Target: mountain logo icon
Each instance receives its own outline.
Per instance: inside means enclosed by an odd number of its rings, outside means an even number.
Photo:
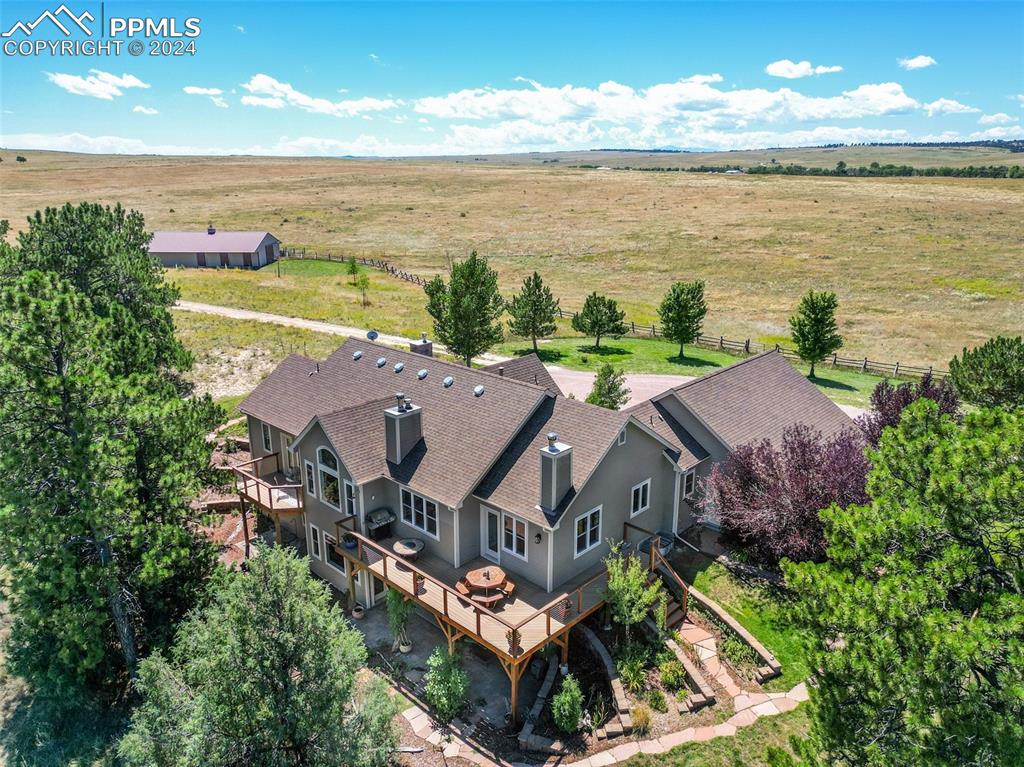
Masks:
[[[95,21],[94,17],[88,10],[77,16],[68,9],[67,5],[63,3],[52,12],[48,9],[43,11],[34,21],[26,22],[20,20],[14,23],[8,31],[1,33],[0,37],[9,38],[20,32],[26,36],[31,36],[39,25],[48,20],[54,25],[66,36],[71,36],[73,27],[76,26],[88,36],[92,36],[93,32],[85,23]]]

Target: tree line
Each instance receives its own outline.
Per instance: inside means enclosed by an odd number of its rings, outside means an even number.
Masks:
[[[995,165],[955,167],[943,166],[921,168],[905,164],[881,164],[874,162],[866,166],[849,166],[841,160],[834,168],[806,166],[798,164],[775,164],[777,163],[750,166],[732,165],[701,165],[689,167],[651,167],[615,166],[615,170],[627,170],[657,172],[719,173],[738,172],[755,175],[830,176],[859,177],[942,177],[976,178],[1024,178],[1024,165]],[[582,169],[595,169],[602,166],[590,164],[572,166]]]

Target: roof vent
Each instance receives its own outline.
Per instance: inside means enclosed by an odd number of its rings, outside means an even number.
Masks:
[[[395,374],[400,373],[404,370],[404,363],[400,362],[399,362],[395,364],[394,369]]]
[[[376,362],[376,366],[379,368],[383,367],[386,363],[386,357],[382,356],[378,358]]]
[[[483,395],[485,390],[484,385],[477,385],[474,389],[474,396],[479,397]]]
[[[216,232],[216,230],[212,222],[208,224],[207,234],[210,235],[214,235]]]
[[[547,433],[546,437],[550,448],[554,448],[555,445],[558,439],[558,434],[553,431]]]
[[[426,369],[420,369],[417,373],[417,379],[422,380],[426,378],[428,374],[428,370]]]
[[[402,392],[396,392],[395,397],[398,410],[402,413],[406,408],[406,403],[405,405],[406,395]]]
[[[498,375],[500,376],[504,376],[504,366],[499,366],[497,370]]]
[[[353,352],[352,358],[357,361],[361,359],[363,355],[363,351],[358,351]]]
[[[379,337],[379,333],[375,330],[370,330],[366,335],[370,341],[375,341]]]
[[[443,384],[444,388],[450,388],[454,383],[454,379],[452,376],[448,376],[443,379]]]

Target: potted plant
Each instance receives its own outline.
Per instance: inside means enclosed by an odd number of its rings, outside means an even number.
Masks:
[[[520,631],[516,628],[513,628],[506,632],[506,637],[509,647],[510,654],[514,656],[517,655],[520,649],[521,637]]]
[[[413,608],[413,603],[405,598],[403,594],[395,589],[389,589],[386,598],[389,626],[395,638],[392,648],[392,652],[397,650],[405,655],[412,650],[412,644],[407,635],[407,623]]]
[[[424,591],[423,585],[424,587],[425,578],[421,574],[414,572],[413,575],[413,591],[415,595],[421,595]]]
[[[346,532],[343,536],[342,540],[345,548],[351,550],[356,548],[357,544],[357,540],[355,536],[350,532]]]
[[[351,617],[355,620],[362,620],[365,616],[365,608],[362,604],[357,602],[353,606],[351,610]]]
[[[557,620],[564,621],[570,613],[572,609],[572,600],[568,597],[566,597],[556,605],[554,609],[554,613]]]

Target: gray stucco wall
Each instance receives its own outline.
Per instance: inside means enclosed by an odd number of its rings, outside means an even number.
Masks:
[[[615,444],[595,470],[592,478],[571,503],[554,534],[555,544],[553,589],[557,590],[564,584],[598,567],[609,551],[608,540],[622,540],[625,521],[652,531],[660,530],[671,524],[675,485],[675,471],[663,454],[664,445],[633,424],[627,426],[627,439],[624,445]],[[601,517],[600,544],[579,557],[575,556],[575,530],[577,517],[597,507],[602,506]],[[649,509],[631,518],[631,489],[649,477],[651,481]]]
[[[481,502],[476,498],[471,496],[460,511],[460,548],[463,554],[462,565],[467,564],[474,559],[482,556],[481,526],[483,518],[481,508],[486,507],[499,513],[499,565],[508,573],[527,580],[542,588],[547,589],[548,548],[550,536],[544,528],[530,522],[526,522],[526,559],[504,550],[502,545],[504,518],[505,512],[496,506]],[[540,543],[535,542],[538,532],[541,536]],[[526,521],[512,513],[513,518]]]

